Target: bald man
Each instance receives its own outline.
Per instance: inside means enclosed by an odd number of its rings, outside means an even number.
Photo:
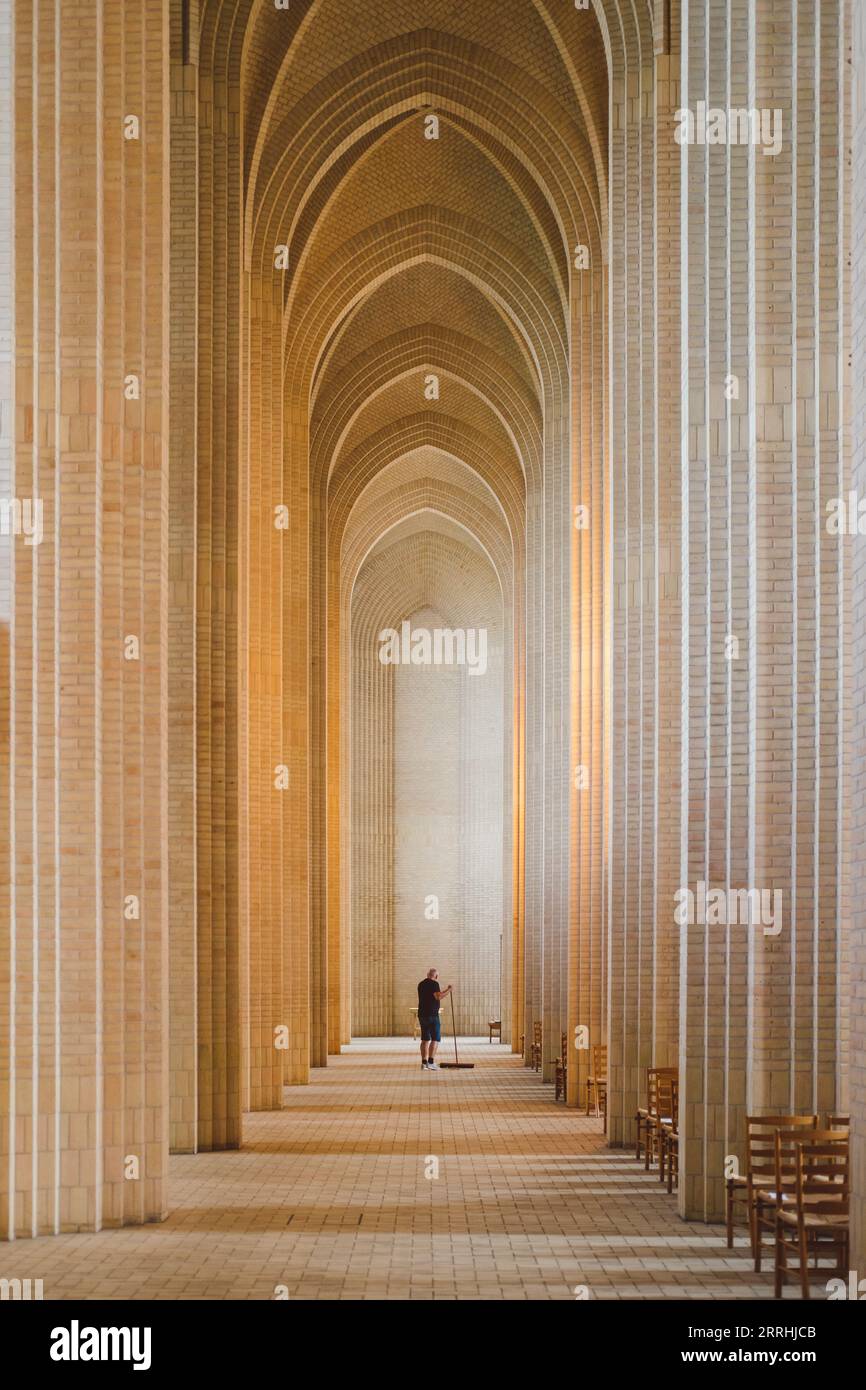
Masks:
[[[440,1001],[452,992],[452,985],[447,986],[444,990],[439,987],[437,970],[431,968],[427,973],[427,977],[418,984],[418,1018],[421,1031],[421,1065],[424,1070],[439,1070],[435,1060],[436,1049],[441,1039],[441,1031],[439,1015]]]

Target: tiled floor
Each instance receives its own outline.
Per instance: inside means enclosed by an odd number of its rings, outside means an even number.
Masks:
[[[357,1042],[315,1075],[311,1087],[288,1089],[285,1111],[245,1117],[245,1147],[239,1152],[171,1158],[171,1216],[160,1225],[18,1242],[2,1247],[0,1277],[43,1278],[45,1298],[274,1299],[280,1286],[291,1299],[574,1299],[580,1287],[592,1298],[765,1298],[771,1295],[771,1275],[754,1276],[744,1239],[728,1252],[721,1228],[680,1222],[666,1191],[627,1154],[604,1148],[599,1123],[553,1102],[553,1090],[502,1047],[475,1040],[464,1047],[475,1071],[422,1073],[417,1050],[407,1038]]]

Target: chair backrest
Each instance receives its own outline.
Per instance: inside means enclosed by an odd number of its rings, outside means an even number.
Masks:
[[[606,1079],[607,1073],[607,1044],[597,1044],[592,1046],[592,1074],[595,1079]]]
[[[746,1177],[775,1180],[776,1176],[775,1135],[777,1131],[792,1132],[817,1129],[817,1115],[746,1116]],[[790,1175],[793,1191],[795,1154],[792,1140],[787,1140],[783,1146],[780,1159]]]
[[[657,1095],[658,1115],[662,1118],[671,1120],[674,1129],[676,1130],[678,1122],[678,1077],[667,1072],[659,1072],[657,1079]]]
[[[796,1141],[796,1193],[798,1213],[846,1218],[849,1211],[849,1137],[846,1129],[811,1131]]]
[[[850,1116],[846,1114],[844,1115],[838,1115],[828,1114],[827,1119],[827,1130],[836,1130],[849,1128],[850,1123]]]
[[[660,1077],[678,1077],[678,1068],[672,1067],[665,1068],[647,1068],[647,1112],[649,1116],[655,1117],[659,1116],[658,1101],[658,1086]]]
[[[533,1038],[535,1044],[542,1044],[542,1021],[535,1021],[533,1025]]]

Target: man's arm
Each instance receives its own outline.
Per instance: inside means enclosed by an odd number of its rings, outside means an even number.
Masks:
[[[444,990],[435,992],[435,998],[440,1001],[447,995],[452,992],[453,986],[449,984]]]

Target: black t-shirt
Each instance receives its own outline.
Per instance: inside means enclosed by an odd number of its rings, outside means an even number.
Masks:
[[[440,1002],[435,996],[441,988],[439,981],[427,978],[418,983],[418,998],[419,1002],[418,1013],[420,1018],[428,1018],[439,1013]]]

